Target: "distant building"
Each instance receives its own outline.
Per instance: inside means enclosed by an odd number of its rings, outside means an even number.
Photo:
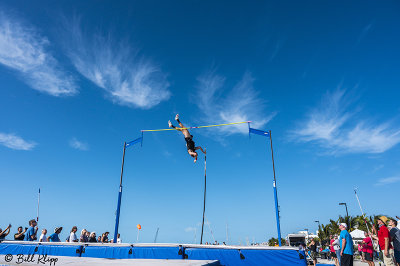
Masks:
[[[297,233],[288,234],[286,238],[287,244],[290,246],[298,246],[302,243],[307,244],[310,239],[315,238],[319,236],[311,232],[305,231],[300,231]]]

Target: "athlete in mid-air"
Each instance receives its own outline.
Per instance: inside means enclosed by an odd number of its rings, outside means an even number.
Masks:
[[[180,128],[176,127],[169,121],[168,122],[169,127],[171,127],[182,132],[185,138],[188,154],[193,157],[195,162],[197,161],[198,153],[195,151],[199,149],[205,154],[206,154],[206,150],[203,150],[203,148],[199,146],[197,148],[193,140],[193,137],[189,132],[183,125],[180,121],[179,118],[179,114],[177,114],[175,118],[175,119],[179,124]]]

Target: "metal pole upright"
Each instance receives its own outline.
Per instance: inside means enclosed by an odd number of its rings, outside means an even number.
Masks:
[[[274,161],[273,148],[272,141],[272,137],[271,130],[269,130],[270,141],[271,147],[272,161],[274,178],[273,183],[274,194],[275,202],[276,217],[278,236],[279,246],[282,246],[281,239],[280,221],[279,212],[278,198],[277,191],[276,177],[275,172]]]
[[[126,146],[126,142],[124,142],[123,153],[121,171],[120,182],[118,198],[117,210],[116,217],[115,228],[113,244],[117,242],[118,230],[119,224],[120,210],[122,194],[122,182],[124,165],[124,161]]]
[[[205,156],[205,168],[204,185],[204,193],[203,210],[202,224],[201,235],[201,239],[200,244],[202,244],[203,237],[204,225],[205,214],[206,200],[206,153]]]

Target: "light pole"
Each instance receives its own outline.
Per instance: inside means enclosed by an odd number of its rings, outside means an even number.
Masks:
[[[321,221],[317,220],[314,222],[318,223],[318,231],[320,227],[320,222]]]
[[[346,216],[348,217],[349,216],[348,213],[347,204],[345,203],[339,203],[339,205],[344,205],[346,209]]]

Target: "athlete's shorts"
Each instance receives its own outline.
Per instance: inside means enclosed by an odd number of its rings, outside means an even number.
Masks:
[[[364,257],[366,261],[373,261],[373,258],[371,253],[365,252],[364,253]]]
[[[185,139],[188,152],[189,151],[195,152],[195,144],[192,139],[193,138],[187,137]]]

